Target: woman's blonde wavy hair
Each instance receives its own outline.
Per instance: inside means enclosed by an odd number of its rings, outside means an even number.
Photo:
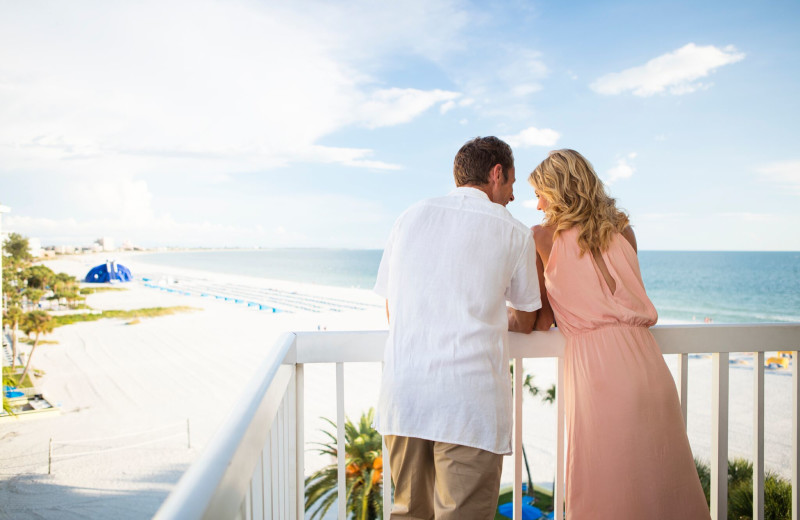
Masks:
[[[579,229],[578,242],[582,254],[588,251],[604,251],[609,247],[615,232],[621,232],[629,223],[628,215],[616,207],[615,200],[607,195],[603,184],[588,161],[578,152],[568,149],[551,151],[546,159],[539,164],[530,175],[528,180],[540,197],[545,197],[549,204],[545,212],[545,225],[555,226],[554,238],[561,232],[575,227]]]

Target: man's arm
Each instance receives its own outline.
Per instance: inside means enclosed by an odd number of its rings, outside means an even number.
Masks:
[[[512,332],[518,332],[528,334],[534,330],[534,326],[538,314],[538,310],[530,312],[522,311],[515,309],[511,307],[507,307],[508,319],[508,330]]]

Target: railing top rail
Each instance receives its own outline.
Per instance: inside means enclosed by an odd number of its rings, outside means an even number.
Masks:
[[[751,324],[692,324],[658,325],[651,329],[664,354],[728,352],[757,352],[800,349],[800,323],[755,323]],[[291,363],[376,362],[383,361],[383,347],[389,332],[382,331],[334,332],[297,332],[297,347],[296,358],[286,360]],[[563,354],[564,338],[558,328],[545,332],[535,332],[529,335],[509,333],[510,357],[537,358],[559,357]]]
[[[651,329],[664,354],[729,352],[760,352],[780,350],[800,350],[800,323],[756,323],[754,324],[714,324],[668,325],[656,326]]]

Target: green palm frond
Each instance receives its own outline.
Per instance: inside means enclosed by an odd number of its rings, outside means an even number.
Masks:
[[[382,517],[383,512],[382,495],[382,465],[376,466],[377,462],[382,462],[382,437],[372,426],[374,415],[374,408],[362,414],[358,422],[354,424],[348,417],[343,426],[345,435],[346,497],[347,510],[351,518],[359,520],[375,520]],[[338,498],[338,464],[334,462],[309,476],[306,480],[305,503],[305,511],[311,511],[311,520],[323,517]],[[338,454],[338,441],[336,433],[337,424],[330,419],[322,418],[332,427],[333,431],[321,430],[329,441],[315,443],[317,452],[337,458]],[[373,484],[373,474],[376,480]]]

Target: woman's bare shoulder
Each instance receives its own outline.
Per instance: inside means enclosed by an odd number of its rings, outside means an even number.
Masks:
[[[628,224],[623,230],[621,234],[631,245],[635,252],[639,252],[638,251],[637,241],[632,227]]]
[[[542,224],[540,225],[536,225],[532,228],[535,241],[536,240],[548,240],[552,243],[553,236],[555,231],[555,227]]]
[[[541,252],[544,251],[549,252],[552,247],[555,229],[553,226],[543,225],[536,225],[532,227],[533,235],[537,250]]]

